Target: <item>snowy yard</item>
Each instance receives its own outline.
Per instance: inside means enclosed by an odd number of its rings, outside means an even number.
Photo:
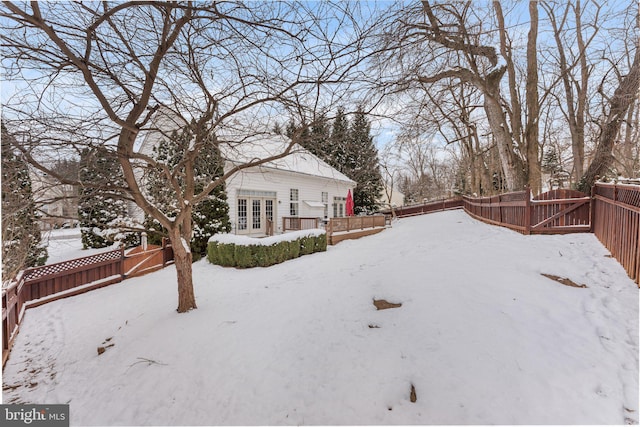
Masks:
[[[72,229],[59,229],[47,231],[42,233],[42,239],[48,242],[48,256],[46,264],[52,264],[72,259],[90,256],[102,252],[106,252],[117,248],[117,246],[95,249],[82,249],[81,234],[80,228]]]
[[[186,314],[176,314],[177,296],[174,268],[29,310],[3,376],[3,403],[69,403],[72,425],[188,425],[407,424],[619,424],[638,423],[638,288],[593,235],[527,236],[475,221],[459,210],[400,220],[382,234],[343,243],[322,252],[267,268],[240,270],[212,266],[204,260],[193,265],[198,309]],[[401,307],[377,311],[373,299],[402,303]],[[587,288],[569,287],[540,274],[561,276]]]

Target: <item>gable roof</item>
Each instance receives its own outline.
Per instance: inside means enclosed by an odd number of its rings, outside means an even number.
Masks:
[[[234,164],[239,164],[258,159],[264,159],[284,152],[290,143],[290,139],[281,135],[257,135],[248,138],[244,138],[241,142],[220,138],[221,142],[219,146],[223,157]],[[264,163],[258,167],[296,173],[340,181],[355,185],[357,183],[298,144],[294,144],[290,154],[282,158]]]
[[[284,152],[289,145],[291,140],[285,136],[271,133],[255,133],[248,136],[245,132],[229,131],[217,132],[220,151],[224,159],[235,164],[241,164],[253,160],[261,160]],[[301,174],[340,181],[356,186],[356,182],[340,172],[298,144],[294,144],[290,154],[285,157],[272,161],[267,162],[257,167]],[[168,111],[161,111],[153,120],[155,129],[146,132],[137,151],[147,155],[152,155],[152,147],[173,131],[186,125],[185,120]]]

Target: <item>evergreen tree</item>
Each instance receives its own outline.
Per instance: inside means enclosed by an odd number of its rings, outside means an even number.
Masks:
[[[225,185],[216,187],[207,198],[193,207],[192,217],[193,227],[193,234],[190,244],[194,262],[206,255],[208,240],[213,234],[231,231],[231,227]],[[209,136],[195,163],[194,173],[195,177],[195,192],[200,194],[206,185],[223,174],[223,162],[214,136]],[[192,130],[192,126],[188,126],[179,132],[173,132],[171,138],[162,140],[154,149],[154,157],[160,165],[164,165],[170,170],[175,170],[195,137]],[[177,208],[171,204],[176,200],[174,191],[167,181],[167,177],[161,168],[149,172],[147,183],[147,191],[156,205],[166,212],[168,217],[176,217]],[[166,232],[156,220],[146,218],[145,227],[150,233],[150,243],[159,244]]]
[[[32,190],[32,185],[27,164],[24,159],[13,151],[11,142],[13,139],[2,122],[1,127],[2,201],[2,264],[3,282],[15,278],[19,271],[25,268],[44,264],[48,256],[46,247],[41,245],[41,234],[38,224],[38,216]]]
[[[306,149],[312,153],[317,155],[317,151],[315,147],[315,139],[308,125],[305,124],[297,125],[293,119],[288,123],[284,134],[290,139],[296,139],[296,142]]]
[[[81,152],[79,177],[83,185],[79,197],[78,214],[81,230],[83,248],[101,248],[109,246],[116,242],[120,242],[127,246],[136,244],[138,239],[135,233],[126,231],[134,226],[128,217],[127,204],[122,192],[124,181],[116,153],[102,146],[94,149],[85,149]]]
[[[548,173],[552,175],[561,170],[558,154],[555,148],[552,147],[547,150],[545,150],[541,165],[543,172]]]
[[[332,125],[331,134],[329,141],[326,158],[324,160],[330,165],[339,171],[349,176],[348,172],[350,169],[348,166],[348,146],[350,142],[349,131],[349,123],[343,107],[338,107],[337,113]]]
[[[369,214],[379,211],[378,200],[383,188],[382,178],[379,166],[378,152],[370,133],[371,127],[366,115],[362,108],[358,108],[350,127],[347,149],[347,153],[344,164],[347,169],[343,172],[357,183],[353,196],[355,206],[354,210],[355,214]]]
[[[330,146],[329,142],[330,138],[330,125],[325,111],[323,111],[315,118],[311,126],[310,134],[306,148],[313,154],[325,161],[330,153]]]
[[[278,135],[285,135],[286,132],[286,128],[283,129],[280,123],[278,122],[276,122],[273,128],[273,132]]]

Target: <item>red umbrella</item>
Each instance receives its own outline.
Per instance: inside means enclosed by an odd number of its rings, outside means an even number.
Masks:
[[[353,216],[354,214],[354,203],[351,191],[349,188],[346,200],[346,215],[349,216]]]

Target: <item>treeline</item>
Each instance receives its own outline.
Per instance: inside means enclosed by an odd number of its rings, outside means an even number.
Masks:
[[[355,215],[375,213],[379,210],[379,199],[383,189],[383,184],[377,149],[371,134],[371,123],[366,113],[362,107],[358,107],[354,113],[348,114],[343,107],[338,107],[334,117],[330,118],[328,111],[322,111],[309,123],[301,123],[290,120],[284,128],[276,124],[275,132],[285,135],[299,142],[302,146],[334,168],[357,183],[354,192],[354,211]]]

